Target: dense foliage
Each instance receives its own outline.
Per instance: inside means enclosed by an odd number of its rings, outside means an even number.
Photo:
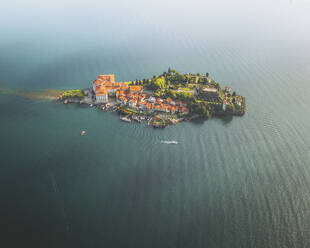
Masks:
[[[154,75],[151,79],[136,80],[131,82],[134,85],[142,85],[153,92],[153,96],[156,97],[178,99],[188,104],[190,111],[208,118],[212,115],[225,112],[227,113],[231,113],[238,111],[244,112],[245,111],[241,105],[238,105],[235,98],[237,96],[235,92],[232,93],[226,92],[220,87],[220,84],[211,79],[208,72],[204,75],[187,73],[183,75],[174,69],[168,68],[168,71],[158,76]],[[213,95],[202,90],[202,89],[206,87],[216,88],[216,91]],[[224,112],[223,108],[223,100],[225,96],[228,103]]]
[[[83,91],[78,89],[79,90],[69,90],[64,92],[62,98],[66,99],[67,98],[74,98],[81,99],[85,96],[84,95]]]

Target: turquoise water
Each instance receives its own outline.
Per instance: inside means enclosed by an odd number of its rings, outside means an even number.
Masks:
[[[253,3],[220,1],[216,3],[197,1],[190,2],[180,1],[144,3],[140,1],[104,3],[93,0],[87,3],[67,1],[39,4],[34,0],[17,6],[17,1],[3,4],[4,14],[0,16],[0,30],[3,35],[0,40],[0,83],[3,87],[27,90],[55,88],[67,89],[85,87],[100,73],[115,73],[117,80],[131,80],[149,77],[161,73],[170,66],[182,72],[210,72],[214,79],[224,85],[228,85],[247,98],[247,114],[241,117],[184,123],[162,130],[155,130],[144,125],[121,123],[116,115],[91,108],[46,101],[37,101],[15,96],[0,95],[0,175],[2,242],[7,247],[236,247],[308,247],[310,230],[310,168],[309,97],[310,59],[309,4],[305,1],[281,1]],[[178,141],[177,145],[163,143],[162,141]],[[80,130],[87,130],[87,134],[81,137]]]

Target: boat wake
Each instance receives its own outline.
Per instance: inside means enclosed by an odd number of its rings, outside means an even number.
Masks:
[[[161,143],[166,144],[178,144],[178,142],[176,141],[161,141]]]

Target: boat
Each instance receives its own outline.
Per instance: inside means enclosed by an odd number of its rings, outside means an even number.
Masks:
[[[178,142],[176,141],[172,141],[174,140],[170,141],[163,141],[162,139],[161,143],[166,144],[178,144]]]
[[[83,130],[80,134],[82,136],[86,134],[86,131]]]
[[[139,117],[135,116],[131,116],[133,117],[131,118],[139,123],[141,123],[141,119],[140,121]]]
[[[123,116],[125,117],[120,117],[120,121],[121,120],[125,122],[131,122],[131,118],[130,120],[129,116]]]

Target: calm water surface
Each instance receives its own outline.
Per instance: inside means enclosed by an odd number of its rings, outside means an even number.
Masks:
[[[87,3],[66,1],[38,2],[32,0],[26,3],[15,1],[0,4],[3,10],[0,19],[0,85],[9,88],[27,90],[39,90],[53,88],[67,89],[85,87],[100,73],[115,73],[117,80],[130,80],[146,78],[163,72],[170,66],[182,72],[210,72],[214,79],[224,85],[229,85],[236,91],[247,98],[248,113],[242,117],[184,123],[162,130],[155,130],[142,125],[119,122],[117,115],[90,108],[45,101],[36,101],[14,96],[0,95],[0,145],[1,243],[3,247],[187,247],[310,247],[310,119],[309,115],[310,71],[310,4],[306,1],[280,1],[252,3],[239,1],[233,3],[223,0],[217,2],[193,1],[148,2],[132,1],[101,2],[93,0]],[[177,145],[166,144],[161,141],[178,141]],[[81,130],[88,130],[83,138],[79,134]]]

